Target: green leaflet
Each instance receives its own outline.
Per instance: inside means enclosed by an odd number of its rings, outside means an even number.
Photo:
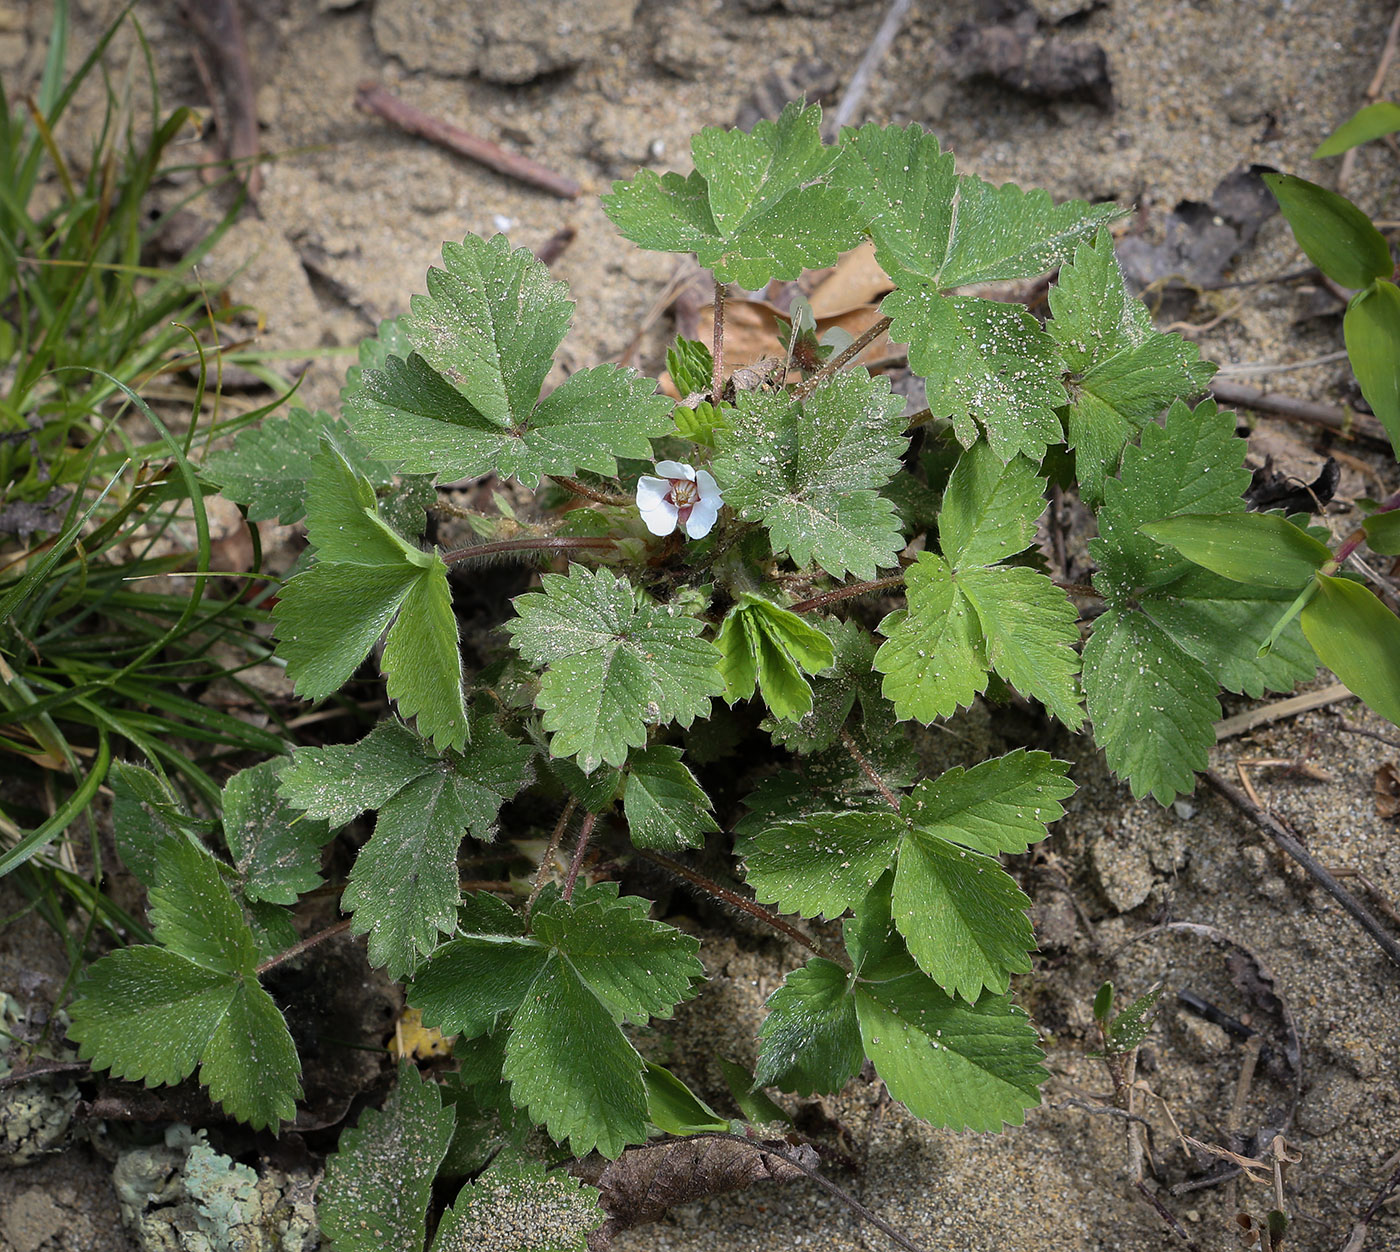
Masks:
[[[820,957],[789,973],[781,986],[768,998],[768,1012],[759,1033],[760,1051],[754,1077],[755,1086],[774,1086],[806,1096],[818,1093],[837,1093],[859,1070],[864,1057],[848,972],[832,962]]]
[[[705,624],[674,607],[645,602],[628,582],[606,569],[594,571],[572,564],[568,575],[544,574],[542,591],[519,596],[514,603],[518,616],[506,625],[520,654],[533,665],[546,668],[536,702],[552,735],[550,751],[553,756],[577,756],[579,767],[588,774],[604,763],[621,767],[629,749],[645,744],[647,724],[663,725],[674,720],[685,726],[709,711],[710,699],[723,691],[716,646],[698,637]]]
[[[1100,568],[1093,581],[1108,604],[1083,651],[1083,684],[1096,739],[1114,772],[1127,779],[1135,795],[1152,794],[1163,804],[1194,787],[1194,771],[1204,767],[1220,713],[1217,692],[1221,686],[1257,696],[1267,689],[1286,689],[1315,671],[1295,624],[1286,628],[1266,657],[1256,652],[1294,595],[1287,589],[1243,586],[1206,572],[1142,531],[1147,524],[1184,514],[1241,514],[1249,475],[1243,469],[1244,441],[1235,438],[1233,417],[1205,401],[1193,411],[1178,401],[1168,413],[1165,427],[1145,426],[1139,446],[1126,449],[1119,479],[1107,479],[1098,536],[1089,547]]]
[[[1317,575],[1318,594],[1304,606],[1300,614],[1302,629],[1320,660],[1377,713],[1400,726],[1400,622],[1367,587],[1347,579]]]
[[[353,933],[368,934],[370,964],[386,967],[392,977],[401,978],[437,946],[440,936],[455,929],[459,896],[456,853],[466,833],[482,841],[492,839],[498,810],[528,780],[531,752],[483,717],[474,720],[471,745],[462,752],[435,752],[428,743],[399,723],[383,722],[356,745],[297,749],[280,776],[280,793],[291,805],[305,810],[310,818],[342,824],[366,809],[378,810],[374,835],[357,856],[341,905],[353,914]]]
[[[715,642],[721,654],[720,671],[725,683],[724,699],[731,704],[751,697],[757,684],[770,711],[778,718],[796,722],[812,709],[812,691],[802,672],[816,674],[831,667],[835,657],[831,642],[819,628],[755,593],[745,592],[724,620]]]
[[[1344,317],[1344,336],[1349,359],[1362,393],[1389,436],[1396,455],[1400,458],[1400,288],[1390,281],[1379,281],[1353,299]]]
[[[1024,911],[1030,903],[993,858],[1001,851],[1021,851],[1047,834],[1046,824],[1064,815],[1059,802],[1074,791],[1066,776],[1067,765],[1042,754],[1019,750],[964,771],[959,768],[921,784],[903,800],[898,815],[890,810],[817,813],[770,823],[746,845],[746,878],[760,900],[776,902],[783,912],[834,917],[859,906],[886,870],[893,866],[893,920],[920,968],[947,992],[975,1001],[984,988],[1005,992],[1009,973],[1030,970],[1026,954],[1034,942]]]
[[[630,836],[635,846],[673,852],[701,846],[705,834],[721,829],[711,815],[711,803],[685,763],[681,749],[667,745],[652,745],[646,749],[629,755],[623,801]]]
[[[469,1037],[488,1033],[508,1021],[502,1075],[511,1082],[511,1100],[579,1156],[595,1148],[612,1159],[645,1136],[647,1107],[642,1060],[620,1029],[621,1023],[668,1016],[704,971],[696,957],[698,941],[646,917],[647,903],[636,897],[618,897],[616,883],[578,888],[571,902],[550,891],[542,895],[531,918],[533,935],[465,934],[440,946],[420,969],[410,985],[409,1001],[422,1011],[425,1023]]]
[[[187,841],[200,824],[187,813],[158,776],[145,768],[114,760],[108,778],[113,791],[112,820],[116,848],[125,867],[148,888],[155,885],[166,849],[173,844]]]
[[[1344,287],[1359,289],[1368,287],[1375,279],[1389,279],[1394,269],[1386,240],[1362,211],[1344,197],[1296,176],[1274,172],[1264,174],[1263,179],[1278,201],[1299,245],[1311,261],[1325,274]]]
[[[1075,450],[1076,475],[1082,499],[1091,506],[1102,501],[1103,479],[1116,472],[1124,445],[1175,400],[1192,398],[1204,389],[1216,367],[1199,359],[1199,349],[1181,337],[1156,331],[1144,303],[1127,292],[1108,231],[1101,229],[1095,240],[1080,242],[1071,263],[1064,265],[1048,297],[1053,316],[1047,328],[1059,346],[1069,373],[1070,402],[1066,420],[1068,445]]]
[[[837,740],[858,699],[861,707],[861,727],[869,734],[888,740],[891,735],[898,739],[894,709],[880,693],[880,678],[873,670],[875,647],[869,631],[858,622],[820,619],[815,623],[831,642],[835,654],[829,666],[812,683],[812,708],[796,722],[773,718],[763,724],[777,743],[804,755],[830,748]]]
[[[701,265],[714,271],[717,282],[736,282],[749,289],[761,288],[774,278],[797,279],[803,270],[832,265],[840,253],[859,242],[863,224],[849,195],[829,185],[838,149],[823,145],[819,134],[821,107],[789,104],[776,122],[760,120],[750,133],[707,127],[691,140],[695,171],[686,177],[671,172],[660,177],[644,168],[630,183],[614,182],[612,194],[602,197],[603,209],[625,237],[653,251],[694,252]]]
[[[476,1252],[488,1248],[495,1252],[586,1252],[588,1234],[602,1224],[606,1215],[598,1203],[598,1191],[572,1177],[566,1170],[546,1168],[546,1162],[509,1149],[496,1156],[484,1172],[464,1186],[440,1223],[430,1252]],[[530,1215],[527,1223],[519,1220],[522,1213]]]
[[[964,451],[950,479],[938,520],[943,557],[924,551],[906,572],[907,609],[888,614],[878,628],[887,639],[875,656],[875,666],[885,677],[882,689],[899,717],[929,722],[952,714],[986,689],[991,670],[1024,693],[1039,700],[1073,730],[1083,721],[1075,684],[1076,611],[1066,595],[1044,575],[1027,567],[994,564],[1018,553],[1032,542],[1035,523],[1044,508],[1044,485],[1033,464],[1020,456],[1004,464],[984,442]]]
[[[445,481],[495,473],[533,487],[546,475],[572,476],[582,469],[609,476],[617,472],[617,457],[650,458],[650,438],[666,434],[672,403],[634,370],[605,365],[578,371],[541,400],[540,391],[569,325],[573,307],[564,288],[526,248],[511,250],[503,237],[486,240],[471,236],[443,247],[444,268],[429,270],[427,295],[415,297],[401,328],[413,351],[388,355],[350,379],[341,399],[354,433],[373,453],[413,473],[436,474]]]
[[[212,856],[181,840],[164,849],[158,882],[151,892],[151,923],[160,946],[139,945],[115,951],[87,968],[70,1011],[69,1037],[80,1044],[80,1056],[117,1077],[153,1086],[180,1082],[200,1067],[200,1081],[231,1115],[256,1129],[273,1128],[295,1116],[295,1102],[301,1095],[299,1059],[281,1013],[257,980],[258,947]]]
[[[307,500],[307,530],[318,560],[286,584],[274,610],[280,651],[299,694],[308,699],[324,698],[348,681],[380,636],[388,629],[383,658],[389,692],[406,718],[417,717],[419,728],[440,747],[461,747],[467,742],[468,726],[460,658],[445,565],[439,554],[423,552],[405,541],[380,518],[372,486],[328,439],[315,459]]]
[[[814,562],[836,578],[848,572],[861,579],[872,579],[878,566],[892,566],[904,544],[892,502],[877,493],[900,469],[899,459],[908,443],[903,433],[903,399],[891,394],[888,380],[855,368],[835,376],[801,403],[785,393],[740,392],[729,430],[722,431],[722,452],[713,465],[727,503],[746,521],[759,521],[767,528],[774,551],[788,553],[799,568]]]
[[[333,834],[327,822],[295,813],[277,793],[278,775],[285,764],[284,759],[259,763],[232,776],[222,791],[222,824],[227,847],[242,880],[243,895],[250,901],[289,905],[321,884],[320,850]]]
[[[416,1252],[424,1246],[427,1212],[433,1180],[452,1139],[455,1118],[452,1108],[444,1108],[438,1085],[424,1080],[413,1067],[405,1062],[399,1066],[398,1081],[381,1110],[367,1109],[356,1126],[343,1132],[338,1149],[327,1161],[325,1176],[317,1191],[317,1215],[321,1230],[335,1252],[381,1252],[389,1248]]]

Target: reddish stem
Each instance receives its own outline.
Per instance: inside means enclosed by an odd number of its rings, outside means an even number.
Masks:
[[[723,382],[723,353],[725,285],[716,280],[714,300],[712,397],[713,404],[717,406],[721,403]]]
[[[596,815],[590,812],[585,816],[571,862],[562,894],[564,900],[571,900],[596,819]]]
[[[616,540],[604,537],[541,537],[507,540],[471,546],[443,554],[443,561],[449,564],[459,561],[508,553],[536,551],[558,551],[610,547],[616,544]]]
[[[297,957],[313,947],[328,939],[345,932],[351,927],[352,919],[346,919],[308,937],[284,951],[266,960],[256,967],[256,973],[259,977],[277,966]]]
[[[896,812],[900,811],[901,806],[898,798],[878,772],[860,750],[854,739],[844,727],[840,732],[841,739],[848,752],[887,802]]]
[[[901,573],[884,578],[871,581],[847,585],[791,605],[789,611],[800,614],[818,609],[839,601],[902,585],[905,580],[905,574]]]

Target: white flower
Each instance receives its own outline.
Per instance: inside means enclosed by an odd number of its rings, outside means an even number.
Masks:
[[[637,503],[643,520],[651,534],[662,536],[670,535],[679,525],[690,539],[702,539],[712,529],[723,501],[716,481],[710,473],[678,462],[666,460],[655,465],[659,477],[643,476],[638,480]]]

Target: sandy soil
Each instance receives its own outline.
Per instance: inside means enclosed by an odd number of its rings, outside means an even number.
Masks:
[[[865,1203],[930,1249],[1151,1250],[1187,1245],[1130,1189],[1125,1123],[1073,1105],[1110,1089],[1103,1063],[1092,1060],[1091,996],[1106,977],[1130,996],[1165,978],[1164,1012],[1141,1057],[1157,1166],[1164,1186],[1187,1174],[1174,1127],[1209,1144],[1273,1124],[1302,1158],[1284,1172],[1293,1249],[1335,1251],[1390,1172],[1400,1141],[1400,997],[1396,971],[1337,907],[1220,800],[1205,791],[1171,809],[1131,801],[1082,743],[1052,745],[1078,762],[1079,795],[1042,856],[1018,869],[1036,901],[1044,952],[1020,992],[1047,1037],[1053,1081],[1026,1126],[995,1137],[930,1132],[862,1080],[807,1114],[858,1168],[834,1175]],[[468,5],[418,5],[445,22],[425,52],[394,0],[272,0],[247,7],[265,149],[264,192],[210,265],[216,275],[237,269],[232,294],[265,316],[264,345],[307,354],[303,400],[333,406],[346,357],[315,354],[356,343],[380,317],[403,311],[443,240],[501,229],[534,247],[568,224],[579,234],[554,267],[579,303],[565,363],[572,368],[619,355],[675,265],[618,239],[595,196],[640,163],[685,169],[692,131],[728,122],[769,72],[821,58],[843,83],[868,43],[883,5],[808,2],[757,14],[737,0],[578,6],[623,14],[620,27],[588,36],[580,63],[521,85],[483,80]],[[863,119],[922,122],[983,177],[1045,186],[1058,196],[1112,197],[1139,207],[1148,239],[1179,199],[1205,199],[1227,171],[1254,161],[1328,180],[1307,153],[1362,101],[1393,7],[1374,0],[1108,0],[1074,16],[1074,0],[1040,0],[1041,9],[1107,50],[1116,106],[1036,102],[994,85],[958,83],[944,51],[955,28],[975,15],[973,0],[921,0],[865,102]],[[1327,778],[1313,781],[1286,766],[1255,766],[1250,777],[1325,863],[1362,872],[1390,902],[1400,899],[1400,829],[1375,811],[1372,776],[1400,750],[1343,732],[1335,712],[1321,711],[1220,744],[1213,764],[1223,774],[1257,758],[1315,765]],[[792,1185],[688,1207],[617,1242],[620,1250],[882,1249],[886,1240],[815,1189]],[[0,1252],[126,1252],[102,1161],[86,1149],[0,1176]],[[707,1092],[721,1090],[709,1053],[752,1061],[760,1004],[793,957],[773,944],[714,937],[703,953],[716,980],[667,1030],[676,1068]],[[1192,320],[1228,315],[1200,341],[1214,359],[1236,363],[1309,360],[1341,346],[1337,317],[1302,320],[1309,296],[1295,285],[1260,285],[1206,294]],[[576,203],[532,191],[355,112],[354,90],[366,78],[383,82],[416,106],[529,154],[585,185]],[[1262,1070],[1241,1097],[1242,1045],[1174,1003],[1185,989],[1256,1025],[1281,1050],[1280,1011],[1264,1010],[1226,948],[1196,932],[1151,930],[1176,921],[1209,925],[1263,961],[1301,1039],[1298,1073]],[[1242,1181],[1163,1200],[1203,1249],[1237,1247],[1236,1211],[1262,1216],[1272,1203],[1268,1186]],[[62,954],[32,919],[0,933],[0,986],[42,1002],[63,984]],[[155,48],[167,103],[206,103],[174,3],[143,0],[135,8]],[[0,69],[12,98],[35,81],[48,5],[0,2]],[[1349,192],[1370,213],[1393,218],[1400,164],[1382,145],[1361,152]],[[1277,217],[1236,265],[1235,278],[1264,278],[1300,268],[1301,259]],[[1306,429],[1261,421],[1257,440],[1289,467],[1315,472],[1323,447]],[[1342,367],[1327,363],[1269,380],[1295,394],[1335,402],[1348,398]],[[1396,489],[1396,469],[1349,449],[1342,496]],[[1372,1225],[1366,1249],[1400,1248],[1400,1213],[1384,1212]],[[556,31],[536,49],[507,48],[511,58],[554,55],[570,41]],[[79,4],[88,39],[119,5]],[[74,145],[97,115],[84,100],[61,138]],[[929,748],[947,763],[973,760],[971,739]],[[644,341],[643,362],[654,364],[670,328],[665,320]],[[1341,707],[1347,722],[1385,733],[1354,701]],[[121,36],[112,65],[124,71],[134,43]],[[988,722],[983,747],[1000,748],[1000,733]]]

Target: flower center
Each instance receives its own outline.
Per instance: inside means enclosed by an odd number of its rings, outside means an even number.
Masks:
[[[699,501],[699,490],[696,482],[686,479],[669,479],[671,486],[669,498],[678,510],[678,520],[682,523],[687,521],[692,510]]]

